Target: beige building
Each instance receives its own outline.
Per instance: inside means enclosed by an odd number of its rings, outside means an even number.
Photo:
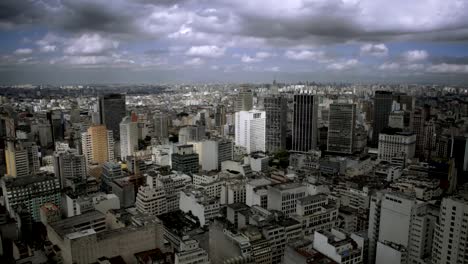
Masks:
[[[103,164],[105,162],[114,160],[114,143],[111,129],[108,131],[104,125],[95,125],[88,128],[87,132],[82,133],[82,141],[83,153],[85,157],[88,164],[93,163]]]

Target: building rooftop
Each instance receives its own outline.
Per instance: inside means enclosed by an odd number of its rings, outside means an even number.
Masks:
[[[105,220],[105,215],[98,211],[94,210],[80,215],[68,218],[58,221],[51,223],[50,224],[50,225],[54,230],[56,233],[62,237],[64,237],[67,235],[76,231],[76,226],[78,226],[84,223],[97,221],[98,220]]]

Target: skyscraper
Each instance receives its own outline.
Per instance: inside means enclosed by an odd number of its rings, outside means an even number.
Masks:
[[[353,154],[353,142],[355,126],[356,106],[355,104],[342,104],[339,103],[330,105],[329,120],[329,124],[327,142],[327,150],[331,152],[349,154]]]
[[[249,87],[245,86],[241,86],[239,93],[236,98],[235,103],[235,112],[244,111],[248,111],[253,109],[253,94]]]
[[[258,151],[265,151],[265,133],[266,124],[265,111],[252,110],[250,111],[244,111],[236,112],[235,117],[236,122],[235,129],[235,145],[241,146],[245,148],[247,153],[250,153]]]
[[[269,96],[264,99],[264,104],[266,115],[266,151],[270,152],[275,152],[282,149],[284,150],[286,147],[286,139],[287,117],[287,99],[280,95],[272,95],[274,96]]]
[[[294,97],[293,129],[292,132],[292,150],[299,152],[307,152],[311,150],[314,150],[317,146],[318,131],[317,127],[318,117],[318,103],[317,96],[310,94],[295,94]]]
[[[126,96],[123,94],[111,94],[100,97],[99,104],[99,108],[100,120],[101,124],[105,125],[107,129],[112,130],[114,139],[118,139],[120,135],[119,130],[119,125],[122,120],[126,115]]]
[[[50,124],[52,132],[52,138],[54,143],[57,141],[62,141],[64,138],[64,122],[63,113],[59,110],[54,110],[52,111],[47,113],[47,118]]]
[[[102,164],[107,161],[111,161],[114,160],[114,141],[112,135],[113,134],[111,130],[107,130],[104,125],[96,125],[88,128],[87,132],[82,133],[82,143],[83,153],[86,159],[87,164],[94,163]]]
[[[120,125],[120,138],[121,160],[125,160],[127,156],[132,156],[136,150],[138,150],[138,122],[133,122],[130,116],[125,116]]]
[[[79,155],[76,149],[69,149],[67,150],[59,151],[54,153],[54,171],[56,176],[60,181],[61,188],[63,188],[74,185],[75,183],[86,182],[86,161],[84,155]]]
[[[389,115],[391,113],[393,100],[393,96],[392,92],[388,91],[376,91],[374,99],[374,120],[372,137],[371,144],[372,146],[376,147],[378,143],[379,137],[379,133],[388,125]]]
[[[153,119],[153,123],[154,133],[155,137],[160,138],[167,138],[168,136],[168,119],[166,114],[161,112],[158,112],[154,114]]]

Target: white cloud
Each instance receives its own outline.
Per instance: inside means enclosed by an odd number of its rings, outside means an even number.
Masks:
[[[100,35],[96,33],[92,34],[88,33],[82,35],[77,38],[71,39],[67,41],[68,43],[67,47],[64,49],[64,53],[71,55],[97,55],[109,52],[119,47],[119,42],[106,38],[105,38]]]
[[[276,55],[268,52],[260,51],[262,52],[257,52],[256,54],[256,58],[263,59],[269,58],[274,56]]]
[[[383,57],[388,55],[388,51],[389,51],[385,44],[381,43],[379,44],[375,44],[369,43],[361,46],[360,51],[361,55],[369,55],[377,57]]]
[[[427,51],[423,50],[412,50],[404,53],[403,54],[404,59],[409,62],[421,61],[427,59],[429,55]]]
[[[328,69],[337,70],[347,70],[353,68],[359,64],[359,61],[356,59],[348,59],[348,60],[340,62],[336,62],[331,64],[327,66]]]
[[[377,68],[380,70],[396,70],[400,68],[400,64],[395,62],[387,62],[382,64]]]
[[[31,54],[33,51],[32,49],[28,48],[18,48],[20,49],[16,49],[14,52],[15,55],[19,55],[22,56]]]
[[[244,55],[241,57],[241,61],[245,63],[252,63],[261,61],[261,59],[255,57],[251,57],[247,55]]]
[[[206,45],[204,46],[192,46],[186,53],[186,55],[193,56],[197,56],[214,58],[218,58],[224,55],[226,49],[222,47],[220,47],[213,45]]]
[[[286,57],[293,60],[312,60],[316,61],[323,62],[327,61],[325,54],[323,51],[315,51],[305,50],[299,51],[289,50],[285,52],[285,57]]]
[[[428,73],[429,72],[438,73],[468,73],[468,64],[452,64],[442,63],[440,64],[432,65],[427,68]]]
[[[193,66],[199,66],[204,64],[204,60],[201,60],[203,59],[196,57],[198,58],[189,59],[191,60],[187,60],[183,63],[186,65]]]
[[[415,63],[417,64],[412,64],[406,65],[406,67],[408,70],[417,71],[422,70],[426,67],[425,66],[424,64],[419,64]]]

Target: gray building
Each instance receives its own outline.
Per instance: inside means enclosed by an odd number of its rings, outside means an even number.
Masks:
[[[392,109],[393,97],[393,93],[389,91],[376,91],[374,99],[374,116],[373,131],[372,136],[371,145],[375,147],[378,146],[379,134],[384,128],[388,126],[389,115],[390,115]]]
[[[105,162],[102,168],[102,187],[106,192],[110,191],[111,184],[113,180],[118,179],[123,177],[121,166],[119,163],[113,162]]]
[[[249,111],[253,109],[253,93],[250,88],[246,86],[242,86],[235,100],[235,112],[244,111]]]
[[[266,151],[271,153],[277,151],[286,149],[286,139],[287,117],[288,106],[287,105],[287,98],[280,95],[273,95],[265,98],[264,101],[264,106],[266,114]]]
[[[69,149],[69,150],[61,151],[54,153],[54,170],[56,177],[60,180],[60,184],[62,188],[68,187],[78,183],[86,183],[86,161],[84,155],[79,155],[76,149]]]
[[[330,105],[329,120],[329,124],[327,140],[327,150],[330,152],[349,154],[353,154],[353,140],[355,127],[356,105],[354,104],[343,104],[339,103]]]
[[[120,135],[120,123],[126,115],[126,96],[123,94],[111,94],[100,97],[99,104],[100,123],[105,125],[107,129],[113,132],[114,139],[118,139]]]
[[[294,108],[293,119],[292,142],[292,150],[299,152],[307,152],[313,150],[317,147],[318,131],[317,125],[318,119],[318,102],[317,97],[311,94],[307,94],[298,94],[294,95]]]

